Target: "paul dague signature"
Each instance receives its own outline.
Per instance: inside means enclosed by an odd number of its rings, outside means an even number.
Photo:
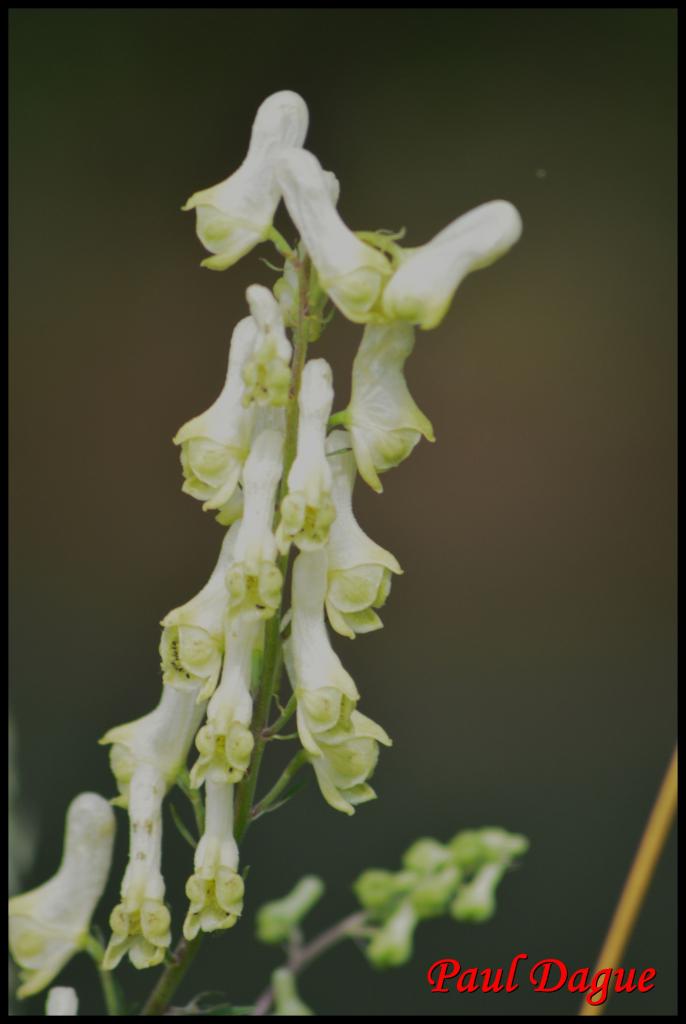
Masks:
[[[528,980],[534,991],[544,993],[553,993],[566,987],[567,991],[584,994],[585,1000],[592,1006],[604,1004],[610,993],[647,992],[654,988],[655,968],[647,968],[638,973],[635,968],[602,968],[591,974],[591,967],[576,968],[571,974],[563,961],[553,958],[538,960],[528,971]],[[518,973],[523,977],[525,969],[519,970],[520,964],[529,959],[527,954],[519,953],[512,960],[508,968],[492,968],[463,967],[458,960],[449,958],[439,959],[428,968],[427,977],[432,992],[447,993],[452,988],[460,993],[477,992],[512,992],[519,988],[519,983],[515,980]]]

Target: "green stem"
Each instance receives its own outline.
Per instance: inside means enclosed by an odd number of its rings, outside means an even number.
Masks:
[[[329,428],[335,427],[340,425],[347,426],[349,425],[350,416],[347,409],[338,412],[334,414],[329,418],[328,423]]]
[[[266,739],[274,738],[289,721],[297,709],[297,700],[295,694],[293,694],[278,719],[264,730],[263,735]]]
[[[296,976],[304,971],[307,967],[324,953],[345,939],[361,934],[368,919],[367,911],[357,911],[334,925],[322,933],[305,946],[296,946],[289,951],[286,967]],[[267,1015],[272,1005],[274,996],[271,984],[264,991],[256,1001],[251,1015],[256,1016]]]
[[[287,259],[292,260],[296,259],[296,253],[288,244],[284,237],[277,229],[272,226],[267,233],[266,238],[273,243],[279,253]]]
[[[282,591],[280,607],[275,615],[268,621],[265,633],[265,641],[263,677],[253,716],[252,730],[255,740],[250,767],[245,777],[237,788],[235,835],[237,842],[241,841],[251,821],[250,814],[254,798],[255,790],[267,739],[264,735],[274,694],[280,680],[282,657],[280,628],[284,596]],[[298,398],[308,344],[308,297],[309,261],[305,259],[298,264],[299,288],[299,303],[298,320],[293,337],[294,347],[284,449],[284,464],[278,499],[279,508],[288,490],[288,474],[296,455],[299,411]],[[278,566],[285,581],[287,575],[289,554],[279,557]]]
[[[107,1015],[114,1016],[121,1015],[118,989],[114,976],[110,971],[103,970],[101,965],[104,954],[104,948],[95,936],[90,935],[84,948],[94,961],[97,969],[107,1013]]]
[[[182,938],[171,956],[171,962],[164,970],[143,1008],[140,1015],[157,1016],[163,1015],[166,1008],[198,951],[201,942],[202,932],[195,939],[189,942]]]
[[[251,819],[255,820],[260,816],[270,810],[281,794],[286,788],[303,765],[307,764],[307,752],[302,748],[291,760],[284,770],[282,774],[272,788],[259,803],[252,808],[251,815]]]

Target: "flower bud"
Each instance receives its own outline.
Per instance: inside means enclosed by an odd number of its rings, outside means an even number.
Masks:
[[[413,843],[404,854],[402,860],[403,865],[410,870],[424,874],[432,872],[441,868],[452,861],[451,849],[431,838],[420,838]]]
[[[280,943],[286,941],[294,930],[298,927],[306,915],[321,898],[324,892],[324,884],[321,879],[315,876],[304,876],[290,893],[281,899],[266,903],[258,909],[256,918],[257,938],[264,943]]]
[[[115,828],[114,814],[107,801],[95,793],[82,793],[72,801],[67,812],[62,860],[57,873],[48,881],[31,891],[12,897],[9,902],[9,946],[11,954],[20,969],[21,985],[17,993],[20,999],[33,995],[47,987],[75,953],[82,949],[87,941],[91,918],[105,887],[111,862]]]
[[[395,967],[400,966],[408,961],[412,953],[414,931],[418,922],[418,918],[410,900],[404,900],[382,926],[377,929],[366,949],[366,954],[371,963],[378,968]]]
[[[460,870],[453,864],[447,864],[438,870],[422,876],[412,890],[410,898],[413,907],[418,917],[423,919],[438,916],[445,912],[451,899],[454,895],[462,876]]]
[[[414,876],[406,872],[393,873],[385,870],[377,869],[368,869],[359,876],[353,887],[356,896],[362,907],[374,913],[383,913],[389,910],[399,897],[409,891],[415,881]]]
[[[275,176],[275,163],[283,148],[300,147],[304,141],[308,124],[308,110],[302,98],[292,91],[281,91],[267,98],[259,108],[254,122],[247,156],[236,172],[220,184],[191,195],[183,210],[197,209],[197,234],[204,246],[214,255],[204,260],[202,265],[215,270],[226,270],[267,236],[280,198],[280,191]]]
[[[414,346],[414,330],[409,324],[393,323],[388,325],[369,325],[365,329],[360,347],[353,363],[351,401],[345,415],[345,424],[349,428],[358,469],[364,480],[378,493],[383,489],[378,475],[404,461],[423,435],[430,442],[435,440],[432,424],[420,410],[410,395],[404,375],[403,367]]]
[[[481,922],[490,919],[495,911],[495,891],[505,872],[507,866],[499,863],[488,863],[479,870],[471,881],[465,884],[460,888],[454,901],[451,906],[451,914],[456,920],[465,921]]]
[[[282,1016],[301,1016],[314,1015],[312,1010],[303,1003],[297,992],[294,974],[286,968],[277,968],[272,974],[271,980],[274,997],[274,1006],[273,1015]]]

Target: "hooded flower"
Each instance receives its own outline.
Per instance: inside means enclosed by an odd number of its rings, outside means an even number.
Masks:
[[[225,654],[221,680],[208,706],[206,724],[197,732],[196,741],[199,756],[191,771],[191,784],[197,788],[207,779],[216,782],[239,782],[247,770],[254,742],[250,727],[252,716],[251,678],[252,656],[258,640],[260,622],[252,613],[229,616],[226,627]]]
[[[76,991],[70,987],[65,987],[55,986],[49,990],[46,1002],[45,1012],[45,1016],[64,1015],[74,1016],[78,1015],[78,997]]]
[[[141,718],[111,729],[99,740],[100,744],[112,744],[110,755],[110,764],[121,795],[112,802],[121,807],[128,807],[131,783],[137,769],[144,764],[150,765],[163,779],[165,790],[174,784],[179,773],[185,764],[190,744],[204,714],[205,703],[197,700],[200,684],[196,683],[180,688],[174,685],[163,686],[160,700],[156,708]]]
[[[336,209],[338,186],[336,179],[326,174],[316,158],[304,149],[291,149],[282,153],[277,163],[277,177],[291,218],[298,229],[317,272],[321,286],[348,319],[364,323],[376,315],[375,309],[383,287],[391,272],[390,264],[384,255],[362,241],[345,225]]]
[[[311,553],[301,553],[294,563],[293,576],[291,636],[283,649],[291,685],[297,697],[297,720],[299,736],[313,766],[322,795],[331,806],[347,814],[353,814],[355,805],[374,798],[375,794],[367,782],[378,761],[378,743],[390,745],[391,741],[383,729],[370,719],[355,710],[359,695],[353,681],[331,647],[324,622],[324,604],[327,582],[327,551],[319,550]]]
[[[107,801],[95,793],[82,793],[72,801],[67,812],[62,860],[57,873],[47,882],[29,892],[12,897],[9,902],[9,945],[12,956],[21,970],[21,985],[17,994],[20,999],[34,994],[47,987],[75,953],[83,948],[87,940],[92,916],[106,884],[111,862],[115,828],[114,814]]]
[[[281,517],[276,534],[279,550],[285,554],[293,542],[303,551],[312,551],[326,544],[330,526],[335,517],[335,510],[331,496],[331,471],[325,452],[326,430],[333,400],[332,373],[329,365],[323,358],[307,362],[303,371],[299,400],[299,412],[297,452],[288,476],[288,492],[281,505]]]
[[[200,931],[209,932],[231,928],[235,924],[242,911],[244,887],[243,879],[238,873],[239,853],[233,834],[233,813],[234,785],[225,781],[215,782],[208,778],[205,785],[205,830],[196,848],[194,859],[194,872],[186,883],[186,892],[190,904],[183,928],[185,938],[191,942]]]
[[[328,582],[326,608],[330,624],[339,633],[354,639],[355,633],[364,633],[380,628],[383,624],[374,610],[384,605],[390,590],[392,573],[402,573],[400,566],[392,554],[373,542],[359,526],[352,509],[352,494],[357,471],[349,434],[344,431],[333,431],[327,439],[326,448],[332,472],[332,493],[336,510],[336,516],[330,528],[328,551]]]
[[[390,320],[404,320],[426,329],[435,328],[445,316],[457,288],[465,276],[472,271],[488,266],[505,253],[520,238],[522,227],[520,214],[509,202],[498,200],[481,205],[457,219],[422,247],[406,251],[407,255],[385,288],[382,302],[384,315]]]
[[[129,861],[121,885],[121,901],[109,916],[112,935],[103,960],[104,969],[112,970],[127,953],[132,964],[139,969],[154,966],[161,962],[171,941],[169,912],[164,902],[165,884],[161,873],[162,803],[167,790],[176,780],[185,763],[191,742],[204,713],[205,703],[197,700],[201,684],[190,683],[182,688],[172,685],[163,686],[159,703],[153,711],[139,719],[109,730],[99,743],[112,745],[110,761],[121,795],[112,802],[128,808],[130,828]]]
[[[432,424],[412,400],[402,369],[414,346],[414,331],[410,325],[398,322],[385,325],[367,325],[353,365],[351,400],[348,408],[341,418],[350,431],[357,465],[362,478],[379,494],[383,489],[378,475],[404,461],[423,435],[430,442],[435,440]]]
[[[164,901],[165,885],[161,870],[162,824],[162,804],[166,789],[166,782],[160,770],[150,762],[140,762],[134,769],[129,785],[128,805],[130,826],[129,860],[121,885],[121,901],[113,910],[110,916],[111,938],[102,961],[103,969],[113,970],[126,953],[136,969],[152,967],[162,962],[166,950],[171,943],[171,915]]]
[[[207,410],[181,427],[174,439],[174,443],[181,446],[181,461],[185,479],[182,490],[203,502],[203,509],[225,509],[235,496],[243,465],[249,451],[254,418],[254,408],[245,408],[243,401],[244,392],[243,370],[258,340],[257,325],[251,316],[240,321],[234,330],[231,342],[226,380],[221,394]]]
[[[244,365],[243,378],[245,389],[243,400],[245,407],[253,400],[259,405],[285,406],[287,402],[291,377],[290,366],[292,347],[286,336],[281,309],[273,294],[264,286],[254,285],[248,288],[246,294],[252,316],[258,328],[258,338],[251,356]]]
[[[254,443],[244,469],[244,481],[245,511],[238,530],[233,560],[225,580],[233,615],[240,611],[253,611],[259,618],[270,618],[279,607],[283,579],[276,562],[278,551],[272,528],[275,495],[283,470],[283,435],[278,431],[264,430]]]
[[[208,700],[215,688],[221,668],[224,640],[224,625],[229,603],[225,580],[227,571],[234,560],[234,551],[244,521],[234,524],[225,536],[217,563],[207,583],[192,600],[168,613],[162,621],[163,629],[160,647],[164,683],[180,688],[192,690],[199,702]]]
[[[281,91],[267,98],[259,108],[254,121],[247,156],[236,172],[220,184],[191,195],[183,210],[197,209],[197,234],[203,244],[213,255],[202,262],[203,266],[217,270],[227,269],[266,237],[272,225],[273,218],[280,199],[280,190],[275,178],[275,162],[284,148],[300,147],[304,141],[308,124],[308,113],[306,105],[300,96],[290,91]]]

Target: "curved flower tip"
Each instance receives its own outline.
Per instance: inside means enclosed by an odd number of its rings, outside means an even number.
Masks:
[[[298,424],[297,453],[288,476],[288,492],[281,505],[281,518],[275,534],[279,550],[285,554],[293,542],[303,551],[312,551],[325,546],[329,533],[329,528],[335,517],[335,510],[331,495],[331,471],[325,452],[326,429],[333,401],[332,370],[324,359],[314,359],[305,364],[298,402],[300,415]]]
[[[488,266],[505,253],[519,239],[522,229],[521,217],[513,204],[503,200],[496,200],[482,205],[460,217],[423,246],[410,251],[389,282],[384,292],[382,302],[384,315],[391,320],[404,320],[428,329],[436,327],[446,315],[456,289],[467,274],[474,270]]]
[[[422,436],[431,442],[435,440],[432,424],[412,399],[404,375],[404,364],[414,348],[414,330],[409,323],[396,322],[384,325],[367,325],[353,365],[351,402],[343,417],[350,431],[355,458],[361,477],[379,494],[383,489],[378,475],[399,464],[408,457]]]
[[[284,148],[299,147],[304,141],[308,125],[308,107],[299,95],[290,91],[281,91],[267,98],[259,108],[254,121],[247,155],[240,167],[229,178],[217,185],[193,194],[182,209],[187,210],[195,209],[197,216],[196,231],[201,242],[213,255],[203,261],[202,265],[215,270],[226,270],[266,237],[271,225],[281,195],[274,173],[275,160]]]
[[[234,553],[243,521],[233,524],[225,536],[217,563],[207,583],[195,597],[184,605],[169,612],[162,621],[163,629],[160,645],[160,651],[164,683],[194,693],[197,702],[207,701],[214,691],[220,674],[224,645],[224,621],[229,602],[225,584],[225,575],[234,559]]]
[[[49,989],[45,1010],[45,1015],[50,1016],[63,1015],[74,1016],[78,1015],[78,997],[74,988],[56,986]]]
[[[243,380],[245,385],[244,406],[254,401],[259,405],[283,406],[287,404],[291,377],[290,366],[292,347],[286,336],[282,312],[274,295],[265,286],[253,285],[247,289],[246,295],[252,315],[258,329],[258,340],[252,355],[243,367]]]
[[[244,889],[244,881],[238,873],[238,848],[233,836],[233,785],[225,781],[215,782],[208,779],[206,784],[205,829],[196,849],[194,860],[194,874],[187,880],[186,893],[190,903],[183,930],[186,939],[191,942],[200,931],[209,932],[227,929],[234,926],[242,912]]]
[[[254,418],[254,409],[244,407],[243,400],[245,390],[243,371],[251,356],[260,335],[253,317],[246,317],[237,324],[232,335],[225,384],[219,396],[205,412],[193,418],[181,427],[173,439],[175,444],[181,446],[181,461],[184,477],[183,491],[204,502],[203,509],[222,509],[229,504],[237,489],[243,464],[248,455]]]
[[[302,148],[282,151],[277,162],[277,176],[289,214],[297,227],[318,274],[321,286],[348,319],[364,323],[376,315],[376,307],[383,287],[391,273],[391,266],[385,256],[359,239],[344,223],[336,209],[339,188],[335,176],[325,173],[315,156]]]
[[[334,430],[327,439],[326,446],[333,479],[332,492],[337,515],[330,529],[328,549],[328,583],[326,606],[330,624],[337,632],[350,638],[380,628],[382,623],[375,610],[383,606],[390,591],[392,574],[403,573],[400,565],[392,554],[373,542],[359,526],[352,510],[352,495],[357,471],[350,436],[346,431]]]
[[[272,528],[275,495],[283,470],[283,433],[267,429],[257,436],[244,470],[245,513],[238,530],[234,556],[225,580],[231,613],[250,612],[260,618],[271,618],[279,607],[283,580],[281,572],[277,565],[277,544]]]
[[[13,897],[9,902],[9,944],[11,954],[20,968],[21,984],[17,994],[21,1000],[46,988],[71,957],[83,947],[87,939],[92,915],[105,887],[111,862],[115,828],[114,814],[108,802],[96,793],[83,793],[72,801],[67,813],[62,861],[56,874],[47,882],[32,891]]]

